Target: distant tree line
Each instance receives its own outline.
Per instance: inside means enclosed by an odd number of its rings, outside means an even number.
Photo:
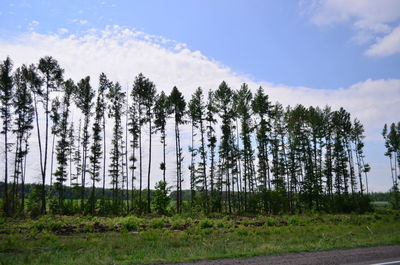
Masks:
[[[238,213],[294,213],[311,210],[334,212],[364,211],[369,209],[368,184],[369,167],[364,154],[364,128],[358,119],[352,120],[346,109],[332,110],[328,105],[324,108],[303,106],[285,107],[278,103],[272,103],[261,86],[254,94],[245,83],[236,91],[223,81],[217,89],[205,91],[199,87],[190,98],[186,100],[178,87],[173,87],[169,95],[162,91],[158,94],[155,84],[142,74],[136,76],[129,92],[124,92],[119,83],[110,81],[104,73],[100,74],[97,89],[93,89],[89,75],[76,83],[72,79],[65,80],[64,71],[54,58],[47,56],[40,59],[37,64],[23,65],[14,70],[11,59],[7,58],[0,65],[0,92],[2,131],[4,138],[4,193],[2,207],[4,214],[9,216],[25,212],[25,179],[31,172],[27,172],[27,157],[29,153],[32,133],[36,129],[38,154],[37,161],[42,181],[35,191],[36,202],[40,204],[39,214],[46,214],[51,203],[52,212],[63,214],[77,212],[91,215],[160,213],[173,212],[180,214],[187,211]],[[154,185],[152,167],[152,144],[157,134],[162,144],[160,170],[163,180]],[[182,126],[191,126],[189,174],[185,174],[184,152]],[[166,165],[167,137],[174,137],[175,165]],[[173,203],[169,203],[171,187],[167,183],[166,168],[175,169],[174,180],[169,183],[173,188]],[[72,188],[79,196],[79,207],[72,209],[68,199]],[[398,162],[399,144],[390,149],[390,159]],[[183,191],[183,180],[190,183],[190,198],[186,201]],[[112,126],[112,135],[106,135],[106,126]],[[167,131],[167,124],[173,125],[173,132]],[[146,165],[143,160],[144,151],[148,156]],[[47,192],[46,183],[50,183],[51,192]],[[156,191],[150,192],[153,184]],[[148,140],[145,147],[144,135]],[[107,188],[110,184],[111,196]]]

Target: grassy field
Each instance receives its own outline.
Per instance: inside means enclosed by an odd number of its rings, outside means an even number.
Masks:
[[[391,206],[390,202],[386,201],[375,201],[371,202],[372,205],[376,207],[376,206],[379,207],[391,207]]]
[[[181,261],[230,257],[246,257],[264,254],[344,248],[378,245],[400,244],[400,211],[380,210],[374,213],[362,215],[317,215],[255,217],[193,218],[172,217],[164,218],[139,218],[131,216],[117,218],[46,216],[36,220],[1,220],[0,231],[0,264],[131,264]]]

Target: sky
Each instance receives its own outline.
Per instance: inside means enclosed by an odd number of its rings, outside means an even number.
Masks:
[[[400,0],[365,1],[361,0],[302,0],[272,1],[266,0],[168,1],[12,1],[1,0],[0,11],[0,59],[11,56],[15,65],[37,62],[41,56],[48,55],[55,57],[66,70],[66,76],[78,80],[86,75],[92,76],[92,85],[96,86],[99,73],[103,71],[113,80],[118,81],[126,88],[132,84],[135,75],[142,72],[154,82],[159,90],[169,91],[175,85],[182,89],[187,99],[198,86],[214,90],[223,79],[236,90],[245,81],[254,90],[261,85],[274,101],[292,105],[299,104],[324,106],[328,104],[336,108],[342,106],[349,110],[354,118],[360,119],[366,127],[366,156],[372,167],[370,183],[372,191],[384,191],[389,189],[391,181],[389,163],[384,155],[383,142],[380,135],[383,124],[399,121],[400,105],[400,14]]]

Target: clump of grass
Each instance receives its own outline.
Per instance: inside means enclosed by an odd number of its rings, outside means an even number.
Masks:
[[[166,228],[165,227],[167,223],[167,220],[165,218],[161,217],[162,218],[154,218],[150,220],[150,227],[156,229]]]
[[[143,224],[143,219],[133,216],[130,216],[122,218],[121,219],[118,224],[122,226],[122,228],[127,230],[128,231],[135,231],[139,230],[141,224]]]
[[[266,224],[269,226],[277,226],[279,225],[278,221],[274,218],[268,218]]]
[[[209,219],[204,219],[199,222],[199,227],[203,229],[208,228],[212,228],[214,225],[213,221]]]

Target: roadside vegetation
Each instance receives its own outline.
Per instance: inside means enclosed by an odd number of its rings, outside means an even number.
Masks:
[[[36,220],[26,219],[11,220],[2,219],[0,234],[0,264],[130,264],[185,261],[203,259],[214,259],[228,257],[246,257],[264,254],[274,254],[288,252],[323,250],[335,248],[346,248],[400,243],[400,212],[387,209],[378,209],[374,213],[361,215],[355,214],[348,215],[338,214],[334,215],[324,214],[243,217],[238,216],[190,217],[175,216],[171,217],[149,217],[141,218],[134,216],[107,218],[103,217],[85,217],[43,216]]]

